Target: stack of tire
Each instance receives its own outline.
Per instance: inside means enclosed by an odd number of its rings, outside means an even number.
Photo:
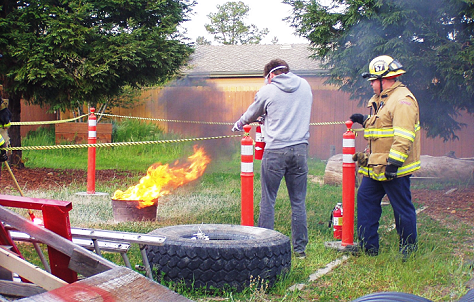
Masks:
[[[154,230],[150,234],[167,237],[162,246],[146,246],[146,253],[153,270],[154,279],[159,282],[163,280],[177,283],[184,282],[188,287],[213,289],[232,289],[240,291],[249,286],[251,282],[260,283],[265,282],[271,287],[279,277],[289,272],[291,265],[291,246],[289,238],[280,233],[272,230],[250,226],[215,224],[171,226]]]

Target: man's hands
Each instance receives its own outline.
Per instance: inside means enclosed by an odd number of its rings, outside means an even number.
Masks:
[[[387,180],[391,180],[397,177],[398,166],[392,165],[393,164],[388,164],[385,169],[385,178],[386,176]]]
[[[352,122],[361,124],[363,126],[365,120],[367,119],[367,115],[364,115],[357,113],[350,115],[350,119]]]
[[[241,131],[243,131],[243,125],[244,127],[243,121],[242,123],[240,119],[236,122],[235,123],[232,129],[232,132]]]

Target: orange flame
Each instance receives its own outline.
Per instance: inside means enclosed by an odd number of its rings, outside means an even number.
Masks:
[[[168,164],[164,165],[157,162],[148,168],[146,176],[142,177],[137,185],[129,187],[125,192],[118,190],[114,193],[113,200],[127,200],[140,201],[139,209],[153,205],[159,197],[172,193],[171,191],[202,176],[207,166],[210,162],[210,158],[206,154],[203,148],[198,148],[194,145],[194,154],[188,157],[189,165],[183,164],[178,166],[179,162],[177,160],[171,168]]]

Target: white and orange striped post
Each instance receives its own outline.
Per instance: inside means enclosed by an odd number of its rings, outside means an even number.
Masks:
[[[96,162],[96,147],[88,147],[88,163],[87,186],[87,194],[95,194],[95,184]],[[88,144],[96,144],[97,138],[97,119],[94,113],[96,108],[90,108],[90,114],[88,120]]]
[[[250,136],[250,131],[252,127],[249,125],[245,125],[243,128],[245,133],[241,141],[241,225],[254,226],[253,198],[254,188],[253,181],[254,183],[253,160],[253,140]]]
[[[353,123],[351,120],[345,122],[347,130],[343,135],[343,171],[342,194],[343,209],[344,209],[342,232],[342,246],[346,246],[353,245],[354,229],[354,214],[355,180],[355,170],[356,166],[354,161],[352,158],[355,153],[355,133],[351,130]]]

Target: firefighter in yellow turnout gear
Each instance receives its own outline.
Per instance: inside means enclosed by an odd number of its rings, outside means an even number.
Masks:
[[[10,126],[11,118],[12,114],[8,108],[8,101],[3,99],[0,95],[0,148],[8,147],[9,143],[8,129]],[[6,150],[0,150],[0,163],[4,162],[8,160],[8,158]],[[0,93],[1,94],[4,86],[0,85]],[[0,52],[0,61],[3,56]],[[0,164],[0,172],[2,165]]]
[[[375,114],[371,115],[365,122],[364,137],[369,143],[370,156],[367,167],[363,167],[358,171],[362,174],[376,180],[387,180],[385,173],[385,167],[389,164],[399,167],[395,176],[399,177],[411,174],[420,168],[420,136],[417,135],[420,129],[418,104],[415,98],[405,85],[398,81],[389,88],[383,90],[383,94],[374,96],[369,102],[369,107],[373,109]]]
[[[8,146],[9,144],[8,128],[11,126],[11,116],[12,116],[10,111],[8,108],[8,101],[3,99],[0,95],[0,148],[4,148]],[[0,162],[3,162],[8,160],[8,156],[6,150],[0,150]]]
[[[389,197],[394,212],[396,227],[400,239],[399,243],[400,251],[405,261],[417,247],[417,237],[416,214],[411,198],[410,181],[410,175],[420,168],[420,132],[419,109],[416,99],[407,87],[396,79],[405,72],[400,63],[389,56],[383,56],[375,57],[369,64],[369,72],[361,75],[369,80],[375,94],[367,103],[370,110],[370,115],[354,114],[349,119],[364,126],[364,138],[369,142],[366,151],[368,159],[360,161],[367,164],[360,167],[359,172],[364,176],[357,194],[358,213],[358,236],[361,247],[368,255],[377,255],[379,251],[379,239],[378,232],[379,220],[382,212],[381,201],[385,194]],[[362,154],[356,154],[357,159],[363,158]]]

